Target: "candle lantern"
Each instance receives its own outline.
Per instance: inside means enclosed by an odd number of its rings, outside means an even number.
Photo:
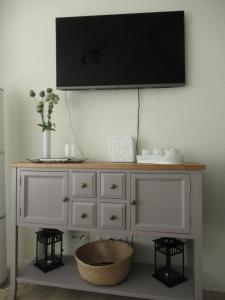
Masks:
[[[175,238],[167,238],[163,237],[158,239],[153,240],[154,244],[155,266],[155,272],[153,276],[164,284],[169,287],[172,287],[186,280],[184,272],[184,245],[185,243]],[[177,255],[181,255],[181,270],[175,270],[174,266],[172,266],[172,262],[171,258]],[[161,253],[165,258],[165,265],[163,266],[159,265],[158,261],[158,253]]]
[[[59,267],[63,265],[62,257],[63,247],[62,249],[63,236],[63,232],[60,231],[55,229],[44,229],[37,232],[36,233],[36,260],[34,264],[37,267],[45,273]]]

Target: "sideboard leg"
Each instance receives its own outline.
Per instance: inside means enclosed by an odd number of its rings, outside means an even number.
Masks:
[[[11,287],[11,300],[15,300],[16,298],[16,291],[17,287],[16,278],[17,274],[18,258],[18,232],[17,221],[16,196],[17,185],[16,182],[17,182],[16,177],[16,170],[14,167],[12,170],[12,181],[11,208],[11,259],[11,283],[10,281]]]
[[[12,250],[11,257],[11,300],[15,300],[16,298],[17,282],[16,284],[17,268],[17,240],[18,230],[17,226],[14,230],[14,235],[12,238],[12,247],[11,252]]]
[[[193,269],[194,277],[194,290],[195,300],[202,300],[203,298],[202,276],[202,245],[201,240],[200,238],[193,241],[194,243],[194,271]]]

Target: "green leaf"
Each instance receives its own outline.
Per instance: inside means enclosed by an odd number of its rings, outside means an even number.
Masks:
[[[55,131],[55,123],[53,123],[51,122],[53,110],[54,106],[57,104],[60,99],[58,95],[54,93],[52,88],[48,88],[47,87],[46,92],[44,90],[40,91],[39,96],[43,99],[39,100],[35,99],[36,101],[36,110],[40,115],[41,113],[41,117],[43,124],[39,123],[38,126],[42,127],[42,131],[49,130]],[[30,90],[29,95],[30,93],[30,97],[34,97],[36,96],[36,92],[35,94],[34,90]],[[43,121],[47,118],[47,122]],[[45,105],[46,102],[48,102],[49,103]],[[42,98],[46,97],[45,98],[45,99]],[[45,115],[46,113],[46,117]]]

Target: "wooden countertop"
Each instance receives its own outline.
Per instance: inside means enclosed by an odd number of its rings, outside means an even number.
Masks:
[[[73,169],[111,169],[132,170],[141,170],[145,171],[152,170],[203,170],[207,167],[204,164],[194,163],[168,164],[158,164],[124,163],[101,162],[100,162],[86,161],[82,163],[42,163],[20,162],[14,162],[10,163],[10,167],[25,168],[50,168]]]

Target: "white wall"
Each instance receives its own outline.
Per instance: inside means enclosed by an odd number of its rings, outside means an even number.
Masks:
[[[224,173],[225,169],[225,65],[225,0],[132,0],[128,1],[114,0],[63,0],[22,0],[18,1],[8,0],[0,0],[0,86],[5,89],[6,139],[7,161],[41,156],[41,130],[36,125],[39,119],[32,102],[28,96],[28,90],[32,88],[38,90],[48,87],[55,87],[55,17],[83,15],[175,10],[185,10],[186,18],[186,47],[187,83],[185,87],[170,89],[146,89],[141,91],[141,106],[140,141],[142,147],[177,147],[183,152],[186,161],[194,161],[208,164],[204,177],[204,288],[224,291],[225,265],[224,261],[225,247],[225,181]],[[70,101],[73,121],[79,144],[88,158],[96,160],[108,160],[107,145],[109,136],[124,134],[136,135],[137,91],[133,90],[68,92],[68,97]],[[70,138],[69,127],[62,92],[60,91],[61,101],[54,113],[57,129],[53,138],[54,155],[62,155],[64,139]],[[21,258],[25,260],[31,257],[33,248],[27,245],[26,238],[34,234],[27,229],[22,231],[22,240],[26,246],[21,243]],[[7,202],[9,201],[9,179],[7,181]],[[9,203],[7,203],[8,215],[10,215]]]

